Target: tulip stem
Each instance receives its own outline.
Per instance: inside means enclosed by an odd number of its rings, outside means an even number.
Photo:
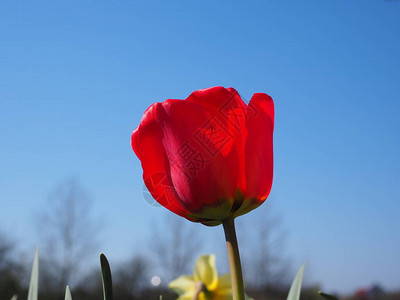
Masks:
[[[244,300],[245,298],[243,278],[241,266],[239,250],[237,240],[234,222],[234,217],[229,217],[222,222],[225,234],[228,255],[229,259],[231,279],[233,300]]]

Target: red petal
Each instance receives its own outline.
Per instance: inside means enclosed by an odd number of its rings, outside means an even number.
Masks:
[[[247,189],[245,197],[247,202],[247,199],[253,199],[250,201],[256,201],[254,208],[268,197],[272,185],[273,171],[273,140],[274,118],[274,106],[272,98],[266,94],[256,92],[253,96],[249,104],[248,109],[246,127],[247,125],[248,135],[246,143],[246,167]]]
[[[133,150],[141,161],[143,170],[143,179],[148,189],[156,201],[170,210],[175,213],[186,218],[191,219],[190,214],[180,205],[180,201],[173,187],[170,175],[170,163],[167,156],[162,142],[163,138],[163,132],[159,125],[159,116],[163,109],[161,103],[155,103],[147,109],[142,118],[140,125],[136,128],[132,134],[131,143]]]
[[[238,166],[238,181],[236,186],[240,191],[244,192],[246,188],[245,167],[245,151],[244,147],[247,134],[246,125],[245,125],[247,105],[241,98],[237,91],[231,87],[227,89],[220,86],[194,91],[186,100],[201,105],[204,109],[215,117],[222,125],[225,130],[235,139],[235,147],[238,155],[233,164]]]
[[[195,102],[178,100],[167,100],[163,104],[166,113],[163,122],[163,127],[164,136],[163,145],[166,150],[169,160],[174,162],[171,173],[172,182],[185,208],[198,217],[221,220],[228,215],[232,207],[234,194],[237,187],[239,170],[237,161],[239,156],[235,136],[221,119]]]

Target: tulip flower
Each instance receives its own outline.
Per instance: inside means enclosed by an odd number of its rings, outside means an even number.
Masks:
[[[155,200],[171,211],[194,222],[200,222],[206,225],[217,225],[229,217],[236,217],[246,213],[262,204],[269,194],[272,185],[273,163],[272,141],[274,122],[274,110],[272,98],[262,93],[254,94],[248,106],[233,88],[214,87],[193,92],[186,100],[169,100],[151,105],[144,114],[140,124],[133,132],[131,141],[132,147],[142,164],[144,182]]]
[[[229,274],[225,274],[219,277],[215,264],[215,255],[204,255],[199,257],[195,265],[193,276],[181,276],[169,283],[170,288],[180,296],[177,300],[232,300],[232,291],[230,278]],[[251,299],[246,296],[246,299]]]
[[[223,223],[229,256],[234,299],[244,300],[244,292],[239,253],[233,219],[252,210],[265,201],[271,191],[273,172],[273,151],[274,105],[271,97],[263,93],[255,93],[247,106],[234,88],[214,87],[193,92],[186,100],[170,99],[150,106],[145,112],[139,125],[132,134],[131,144],[142,165],[144,182],[155,200],[171,211],[193,222],[200,222],[211,227]]]

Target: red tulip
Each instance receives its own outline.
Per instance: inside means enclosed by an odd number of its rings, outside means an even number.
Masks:
[[[140,125],[132,133],[132,147],[142,164],[144,181],[152,196],[162,205],[171,211],[192,221],[211,226],[217,225],[227,218],[245,214],[263,203],[270,193],[273,175],[273,147],[274,105],[271,97],[263,93],[254,94],[249,104],[245,104],[234,88],[213,87],[193,92],[186,100],[170,99],[150,106],[143,115]]]

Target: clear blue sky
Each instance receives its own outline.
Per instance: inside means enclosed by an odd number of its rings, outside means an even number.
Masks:
[[[18,240],[24,239],[27,248],[36,245],[32,223],[35,214],[44,208],[48,192],[64,178],[75,174],[95,198],[93,214],[102,217],[107,225],[102,234],[104,251],[112,258],[126,256],[142,244],[152,219],[166,215],[166,210],[149,206],[141,197],[142,184],[140,163],[130,148],[130,136],[145,109],[154,102],[172,98],[186,98],[193,90],[218,85],[236,88],[246,100],[255,92],[267,92],[274,98],[276,106],[275,153],[275,175],[271,201],[281,216],[288,235],[286,250],[294,259],[295,267],[308,260],[309,282],[321,282],[326,290],[350,291],[357,287],[377,282],[390,289],[400,288],[400,198],[399,194],[400,168],[400,1],[368,0],[250,1],[0,1],[0,228],[11,233]],[[265,204],[258,213],[269,209]],[[207,229],[212,234],[218,229]]]

